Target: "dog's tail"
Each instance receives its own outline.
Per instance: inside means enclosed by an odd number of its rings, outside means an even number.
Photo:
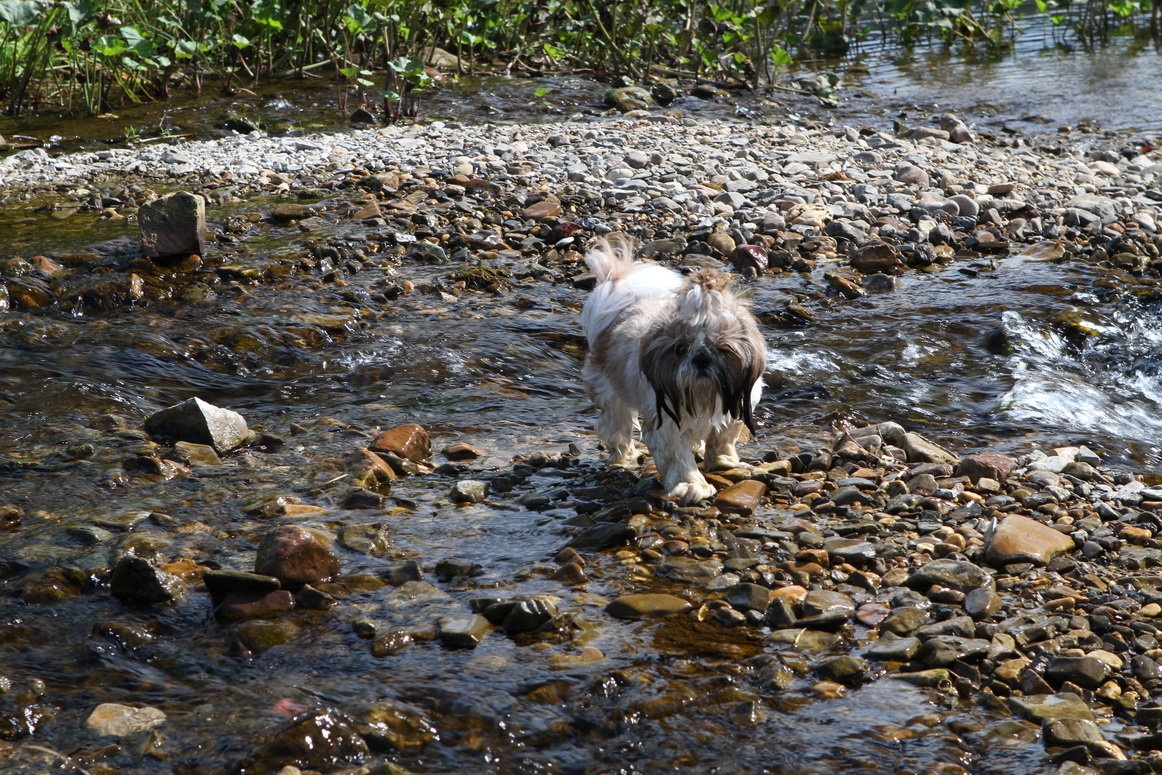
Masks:
[[[724,296],[730,288],[730,280],[728,276],[711,269],[704,269],[687,276],[685,286],[679,291],[678,310],[682,318],[697,326],[705,326],[707,319],[713,315],[716,308],[724,308]]]
[[[589,251],[585,257],[585,261],[591,272],[595,275],[598,285],[620,279],[626,276],[634,264],[634,243],[626,238],[612,240],[603,236]]]

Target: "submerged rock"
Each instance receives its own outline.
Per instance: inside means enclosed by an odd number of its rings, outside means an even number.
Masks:
[[[363,738],[374,745],[397,750],[403,750],[419,748],[438,739],[438,730],[421,709],[404,703],[388,699],[384,699],[374,703],[356,715],[355,728]]]
[[[331,771],[335,767],[360,762],[371,754],[367,744],[355,730],[347,718],[332,712],[319,712],[297,721],[274,735],[256,754],[236,770],[243,775],[255,775],[278,772],[282,767],[291,766]]]

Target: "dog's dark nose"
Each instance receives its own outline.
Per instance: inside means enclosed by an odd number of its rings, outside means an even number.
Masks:
[[[703,350],[698,350],[691,357],[691,364],[697,369],[705,371],[711,366],[712,360],[709,354]]]

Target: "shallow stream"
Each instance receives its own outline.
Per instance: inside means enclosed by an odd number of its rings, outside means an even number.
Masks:
[[[191,595],[164,615],[141,615],[104,595],[67,596],[56,603],[0,598],[0,671],[20,692],[42,679],[45,701],[33,707],[38,743],[76,757],[58,771],[227,772],[290,719],[311,708],[336,713],[388,697],[437,720],[439,744],[401,744],[392,759],[424,772],[812,772],[911,773],[946,762],[976,773],[1052,773],[1033,725],[998,720],[984,709],[940,706],[925,689],[883,680],[834,698],[818,698],[802,674],[778,683],[762,661],[763,643],[719,628],[598,621],[608,597],[628,589],[615,555],[595,555],[584,587],[564,587],[538,571],[568,539],[562,524],[576,512],[519,498],[455,508],[443,497],[452,478],[435,475],[400,481],[392,511],[325,509],[307,524],[387,526],[391,561],[460,559],[483,566],[478,589],[385,590],[369,577],[381,560],[346,551],[342,615],[296,612],[290,642],[256,653],[240,647],[229,626],[214,621],[203,596]],[[228,568],[247,568],[254,547],[230,539],[254,532],[272,495],[324,502],[335,477],[325,458],[358,447],[374,429],[415,421],[430,429],[437,448],[467,440],[486,453],[473,470],[505,470],[517,455],[576,453],[538,469],[525,486],[539,492],[601,477],[589,405],[579,385],[581,289],[537,280],[537,270],[501,294],[453,289],[447,265],[368,263],[339,283],[324,265],[306,278],[271,284],[226,283],[212,296],[106,311],[85,308],[0,313],[0,502],[24,503],[28,518],[0,534],[0,560],[15,554],[84,570],[107,567],[110,555],[130,544],[163,543],[166,555],[192,555]],[[814,449],[838,422],[895,420],[959,451],[1018,452],[1084,442],[1112,464],[1150,471],[1162,466],[1162,309],[1107,289],[1102,273],[1083,265],[1003,257],[903,275],[897,291],[849,302],[824,293],[821,272],[772,276],[750,285],[772,357],[752,451]],[[142,440],[132,432],[149,413],[193,396],[228,407],[288,442],[282,451],[250,460],[249,454],[182,479],[126,483],[117,471]],[[496,632],[474,650],[455,651],[423,641],[386,658],[374,656],[353,621],[364,616],[384,630],[465,610],[467,600],[493,591],[506,596],[557,595],[578,615],[579,639],[529,644]],[[0,256],[98,250],[114,258],[131,249],[116,224],[84,229],[44,213],[9,208]],[[161,706],[170,718],[162,732],[115,752],[83,730],[83,720],[96,702]],[[288,225],[241,246],[236,270],[301,252],[304,236]],[[6,772],[46,772],[31,748],[0,757]],[[487,86],[478,84],[446,105],[486,115]],[[362,228],[345,221],[310,235],[315,240],[363,240]],[[107,445],[110,413],[127,421],[118,449],[84,451],[94,441]],[[114,535],[92,543],[75,526],[96,522]],[[946,105],[978,105],[949,79]],[[265,212],[270,203],[249,201],[215,216]],[[891,82],[886,67],[869,69],[864,89]],[[1157,116],[1113,124],[1157,132]],[[970,81],[976,90],[995,91],[987,68]],[[385,290],[406,280],[422,290],[397,296]],[[792,298],[807,316],[789,319],[783,312]],[[890,66],[920,81],[914,63]],[[589,662],[580,647],[598,648],[603,658]],[[915,96],[898,82],[893,100]],[[1075,122],[1079,116],[1053,113],[1050,121]]]

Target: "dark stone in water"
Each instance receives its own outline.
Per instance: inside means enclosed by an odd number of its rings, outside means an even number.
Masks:
[[[751,269],[759,273],[765,272],[768,267],[768,249],[760,245],[738,245],[731,254],[731,263],[740,271]]]
[[[511,633],[536,631],[553,621],[558,615],[557,604],[547,597],[535,597],[528,600],[517,601],[508,612],[501,623],[505,631]]]
[[[568,545],[579,551],[597,551],[614,546],[623,545],[633,540],[636,536],[636,531],[624,524],[608,523],[601,523],[587,529],[577,536]]]
[[[757,584],[747,583],[739,583],[726,590],[725,599],[736,608],[746,610],[755,610],[765,613],[770,604],[770,589]]]
[[[128,555],[119,559],[113,568],[110,579],[110,586],[112,594],[123,602],[137,604],[152,604],[168,602],[181,595],[186,585],[177,577],[159,569],[141,557]]]
[[[213,601],[217,605],[229,592],[258,593],[266,594],[280,588],[281,584],[278,579],[272,576],[258,574],[244,571],[211,569],[204,572],[202,578]]]
[[[360,762],[371,754],[367,744],[355,730],[351,721],[333,712],[321,712],[312,714],[295,722],[278,733],[260,749],[258,753],[243,763],[236,771],[240,775],[267,775],[287,766],[325,770]]]
[[[483,569],[479,564],[456,558],[446,558],[439,561],[436,566],[436,576],[445,582],[458,577],[476,577],[482,575]]]
[[[1093,657],[1087,656],[1080,657],[1057,657],[1051,660],[1045,670],[1045,678],[1051,685],[1060,686],[1066,682],[1072,683],[1085,689],[1094,689],[1101,685],[1110,675],[1111,669],[1107,664]]]
[[[422,581],[424,577],[423,571],[418,562],[412,560],[389,568],[382,575],[392,586],[400,586],[410,581]]]
[[[329,594],[313,587],[307,584],[299,591],[295,597],[295,607],[299,609],[320,610],[328,610],[334,606],[336,602],[336,598]]]
[[[290,611],[295,607],[294,599],[288,590],[279,589],[267,592],[255,590],[227,592],[214,609],[215,616],[222,620],[229,621],[269,617]]]
[[[361,106],[354,111],[349,118],[350,121],[354,123],[375,123],[377,119],[375,115],[369,110],[366,108]]]

